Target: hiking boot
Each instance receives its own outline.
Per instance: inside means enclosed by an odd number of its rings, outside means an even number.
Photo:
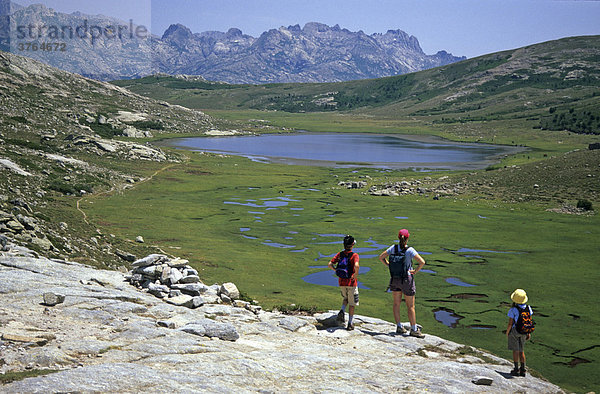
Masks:
[[[349,323],[347,327],[347,331],[351,331],[354,330],[354,324],[350,323]]]
[[[345,315],[344,311],[340,311],[337,316],[337,320],[341,322],[345,322]]]
[[[400,334],[401,335],[405,334],[409,331],[401,325],[397,325],[396,330],[396,334]]]
[[[519,376],[524,377],[526,376],[526,372],[524,368],[521,368],[519,371]]]
[[[514,368],[514,369],[510,371],[511,376],[519,376],[520,373],[518,368]]]
[[[411,329],[409,335],[418,338],[424,338],[425,336],[426,335],[422,334],[420,329],[418,327],[417,330],[415,330]]]

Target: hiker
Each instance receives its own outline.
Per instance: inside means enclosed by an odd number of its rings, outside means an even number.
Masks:
[[[528,299],[526,292],[522,289],[516,289],[511,295],[511,299],[513,303],[507,314],[509,318],[506,333],[508,344],[508,349],[513,351],[514,369],[509,373],[513,376],[526,376],[526,369],[525,365],[526,359],[524,351],[525,341],[531,339],[531,333],[534,329],[534,324],[531,318],[533,312],[530,306],[526,304]]]
[[[337,320],[343,323],[345,320],[345,311],[347,305],[349,316],[347,330],[350,331],[354,329],[353,319],[354,315],[355,307],[359,305],[359,297],[357,276],[359,272],[359,255],[351,250],[356,243],[354,237],[350,235],[346,235],[343,240],[344,250],[336,254],[331,260],[328,265],[330,269],[335,270],[338,277],[338,282],[343,299],[342,307],[338,315]]]
[[[398,235],[399,241],[398,245],[394,244],[379,255],[379,260],[385,265],[389,267],[391,276],[389,287],[393,294],[393,312],[395,321],[397,326],[396,331],[397,334],[405,334],[407,331],[402,324],[400,318],[400,308],[403,296],[406,302],[408,318],[410,323],[410,336],[421,338],[425,338],[416,322],[415,303],[416,286],[414,280],[414,275],[421,270],[425,263],[425,261],[414,248],[406,246],[410,235],[407,229],[401,229]],[[419,265],[416,270],[412,268],[412,259],[416,259]]]

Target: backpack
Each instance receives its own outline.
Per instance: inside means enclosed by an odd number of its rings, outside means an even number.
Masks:
[[[408,272],[410,268],[410,262],[408,258],[406,258],[406,249],[400,250],[397,244],[394,247],[394,252],[388,256],[390,274],[392,278],[401,278],[403,283],[404,279],[408,279]]]
[[[535,328],[535,323],[532,319],[529,307],[527,305],[523,308],[516,306],[519,313],[518,318],[516,322],[515,327],[518,333],[523,334],[529,334],[533,332]]]
[[[336,266],[336,270],[335,271],[337,276],[344,279],[350,278],[352,275],[354,267],[350,260],[354,253],[352,252],[345,253],[343,250],[340,254],[340,258]]]

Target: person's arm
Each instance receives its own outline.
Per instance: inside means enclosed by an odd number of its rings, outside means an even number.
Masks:
[[[514,322],[513,318],[509,318],[508,324],[506,332],[506,336],[508,337]]]
[[[417,253],[414,257],[417,261],[419,264],[416,270],[414,269],[409,271],[410,274],[413,275],[422,269],[422,268],[425,264],[425,260]]]
[[[335,255],[328,264],[329,269],[334,270],[335,270],[334,264],[336,264],[339,253]]]
[[[389,255],[387,251],[388,250],[386,250],[379,255],[379,259],[384,265],[389,266],[389,261],[388,263],[387,258]]]
[[[359,272],[359,256],[356,254],[355,253],[356,259],[354,265],[353,273],[351,277],[351,280],[357,279],[356,278]]]

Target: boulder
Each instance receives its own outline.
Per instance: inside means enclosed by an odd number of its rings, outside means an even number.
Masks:
[[[221,323],[208,319],[204,319],[188,324],[180,328],[180,330],[191,334],[202,336],[215,337],[223,340],[232,341],[236,341],[240,337],[236,329],[232,324],[226,323]]]
[[[65,298],[66,298],[65,295],[58,294],[51,292],[47,292],[43,294],[43,304],[47,306],[54,306],[64,302]]]
[[[240,293],[237,287],[234,283],[228,282],[226,283],[225,283],[220,287],[219,294],[223,294],[230,298],[230,299],[235,300],[240,298]]]

